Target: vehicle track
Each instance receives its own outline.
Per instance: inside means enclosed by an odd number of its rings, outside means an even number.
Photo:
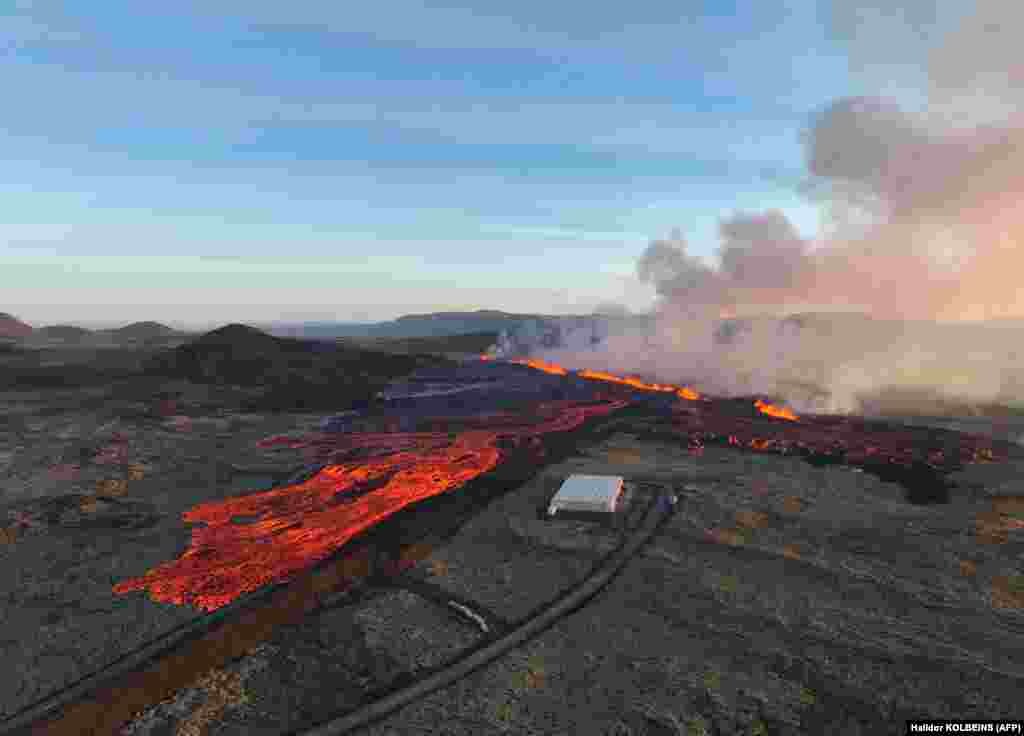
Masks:
[[[548,463],[557,462],[578,450],[578,443],[599,442],[615,431],[622,410],[578,430],[545,438],[546,461],[539,464],[529,448],[512,448],[503,463],[486,475],[472,481],[460,491],[427,499],[398,513],[353,540],[337,554],[307,570],[290,581],[266,586],[220,609],[182,625],[120,657],[117,661],[27,706],[0,722],[0,736],[104,736],[116,733],[140,713],[192,683],[201,674],[245,655],[282,625],[295,624],[322,607],[337,592],[346,591],[356,599],[362,586],[397,574],[429,556],[437,545],[452,537],[462,525],[494,499],[522,485]],[[472,610],[472,604],[461,603]]]
[[[556,599],[543,604],[525,617],[511,625],[508,631],[495,634],[462,653],[454,660],[427,671],[354,711],[340,715],[310,729],[289,732],[286,736],[338,736],[350,733],[385,717],[396,710],[429,694],[452,684],[536,636],[584,606],[612,581],[626,565],[670,518],[677,504],[676,496],[662,495],[653,502],[644,523],[609,554],[581,581]]]

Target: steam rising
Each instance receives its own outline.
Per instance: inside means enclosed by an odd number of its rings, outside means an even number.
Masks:
[[[1024,63],[1015,34],[1024,16],[1019,3],[981,2],[976,12],[929,49],[917,66],[929,70],[924,104],[913,108],[878,96],[835,100],[812,118],[804,141],[809,195],[821,205],[824,223],[819,234],[805,240],[782,211],[740,212],[719,222],[719,246],[713,263],[692,255],[681,232],[650,243],[637,262],[637,276],[655,287],[659,298],[653,328],[614,327],[596,349],[563,344],[540,351],[543,357],[568,365],[644,375],[669,382],[691,381],[707,392],[771,394],[802,410],[869,411],[899,395],[902,409],[934,411],[938,399],[971,404],[1024,403],[1024,366],[1014,350],[1024,351],[1024,329],[982,325],[977,322],[1024,316],[1024,129],[1024,116],[1017,111],[1024,100]],[[816,312],[860,312],[782,319],[812,307]],[[722,322],[733,315],[760,315],[745,320]]]

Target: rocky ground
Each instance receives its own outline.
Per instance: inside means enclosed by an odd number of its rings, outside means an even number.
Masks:
[[[133,647],[197,615],[194,611],[111,593],[112,583],[182,554],[190,534],[180,515],[201,500],[218,498],[272,482],[273,478],[245,465],[256,458],[269,468],[294,469],[302,458],[276,459],[273,451],[254,451],[255,441],[272,433],[313,426],[318,418],[304,415],[269,416],[246,414],[188,416],[201,396],[184,396],[178,400],[103,401],[102,391],[76,393],[74,400],[52,394],[7,393],[0,396],[6,411],[0,434],[0,609],[6,626],[0,640],[4,658],[21,676],[15,688],[3,688],[0,710],[8,713],[110,662]]]
[[[1020,715],[1016,701],[1024,671],[1024,619],[1020,612],[1020,541],[992,544],[978,537],[975,516],[991,511],[984,502],[956,503],[943,507],[912,507],[902,502],[900,489],[842,468],[816,469],[789,459],[710,451],[697,461],[675,447],[617,436],[606,445],[544,472],[532,483],[494,505],[420,571],[441,586],[514,618],[584,575],[606,546],[587,526],[536,520],[532,512],[568,472],[619,472],[650,488],[667,487],[682,493],[683,506],[672,522],[596,602],[486,669],[403,710],[366,732],[378,736],[421,733],[636,734],[903,733],[903,719],[917,715],[994,717]],[[388,637],[368,636],[388,662],[415,668],[405,651],[432,628],[433,609],[394,592],[375,607],[390,624]],[[253,679],[250,709],[240,708],[215,733],[240,733],[268,722],[260,709],[262,680]]]
[[[581,522],[540,520],[536,512],[570,472],[622,473],[634,486],[637,503],[665,489],[683,499],[672,521],[595,601],[530,642],[465,679],[370,726],[367,734],[850,734],[903,733],[903,719],[918,715],[1021,717],[1017,698],[1024,682],[1024,528],[1012,497],[1023,491],[1024,453],[1006,463],[976,466],[959,475],[961,488],[947,505],[917,506],[905,502],[901,488],[843,467],[814,468],[796,459],[709,448],[698,458],[637,422],[597,446],[587,447],[500,499],[408,575],[278,632],[246,657],[206,675],[176,697],[140,715],[125,733],[159,735],[287,733],[357,705],[369,693],[449,660],[482,636],[480,622],[457,614],[448,601],[460,601],[493,627],[515,620],[585,576],[617,540],[616,531]],[[272,434],[312,428],[320,414],[255,415],[216,408],[217,397],[192,386],[162,397],[78,391],[73,397],[25,393],[0,395],[5,411],[0,437],[0,584],[5,664],[21,675],[16,688],[4,688],[0,708],[6,714],[116,658],[126,650],[194,616],[198,612],[110,592],[112,583],[180,555],[188,536],[180,514],[197,503],[270,482],[273,470],[291,470],[304,461],[294,450],[258,450],[255,441]]]

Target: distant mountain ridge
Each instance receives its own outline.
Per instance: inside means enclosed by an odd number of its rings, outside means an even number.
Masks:
[[[18,340],[40,347],[49,346],[112,347],[146,346],[153,347],[166,345],[187,337],[189,333],[174,329],[157,322],[145,321],[117,327],[92,328],[69,324],[58,324],[35,328],[32,332]]]
[[[318,321],[300,322],[252,323],[259,329],[273,336],[325,340],[341,338],[388,339],[409,339],[456,336],[514,331],[532,322],[538,327],[554,323],[565,324],[575,321],[606,320],[613,324],[635,328],[653,324],[654,316],[647,314],[619,315],[607,314],[553,315],[534,313],[514,313],[491,309],[471,311],[452,311],[403,315],[391,320],[376,322]],[[117,327],[101,326],[87,327],[63,323],[34,328],[11,314],[0,312],[0,339],[19,339],[33,337],[45,340],[88,341],[92,339],[141,342],[180,338],[201,334],[207,330],[171,327],[157,321],[140,321]],[[790,323],[827,331],[858,329],[871,325],[896,324],[896,321],[877,320],[860,313],[805,312],[792,314],[785,318]],[[1024,327],[1024,318],[1005,318],[965,326],[972,327]],[[770,317],[735,318],[737,323]]]
[[[161,323],[153,321],[139,321],[117,328],[109,328],[96,331],[98,332],[112,335],[117,337],[133,339],[147,339],[170,336],[170,335],[179,334],[179,331]]]
[[[318,322],[268,325],[263,328],[272,334],[282,336],[328,339],[339,338],[406,338],[439,337],[485,333],[497,333],[503,330],[513,330],[530,321],[545,322],[579,319],[596,319],[595,315],[560,316],[540,314],[509,313],[498,310],[484,309],[470,312],[443,312],[403,315],[393,320],[375,323]],[[601,317],[609,320],[646,321],[646,316],[639,315],[625,318]]]

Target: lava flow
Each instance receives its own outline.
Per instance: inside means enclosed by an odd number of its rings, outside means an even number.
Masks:
[[[992,450],[990,438],[952,433],[942,434],[920,428],[872,425],[855,419],[818,416],[802,419],[789,408],[756,399],[752,405],[759,415],[785,421],[768,426],[758,417],[745,418],[725,409],[725,400],[704,400],[697,404],[676,407],[674,425],[686,438],[692,451],[700,453],[706,443],[718,443],[753,451],[800,455],[815,463],[837,462],[861,467],[884,478],[902,481],[913,498],[922,498],[933,492],[926,488],[923,497],[916,485],[929,486],[940,475],[973,463],[999,461],[1004,457]],[[681,398],[696,401],[702,396],[688,387],[645,382],[640,379],[591,370],[575,371],[577,377],[620,385],[642,391],[673,392]],[[518,359],[513,362],[565,376],[569,372],[557,364],[531,359]]]
[[[576,375],[586,379],[603,381],[625,385],[638,390],[665,393],[673,393],[679,397],[688,400],[696,400],[700,399],[700,394],[689,387],[666,384],[644,382],[641,379],[629,376],[619,376],[606,372],[583,369],[577,372]]]
[[[759,418],[745,418],[718,411],[715,402],[675,412],[673,423],[675,430],[685,436],[692,450],[699,453],[705,444],[713,443],[760,452],[798,455],[817,462],[836,462],[867,468],[891,467],[930,468],[938,472],[951,471],[973,463],[991,462],[1004,459],[1004,453],[993,450],[990,438],[927,428],[873,423],[851,417],[814,416],[803,420],[769,424]]]
[[[787,408],[774,405],[760,400],[755,400],[755,407],[760,412],[768,416],[791,421],[799,421],[798,416],[791,410]]]
[[[320,436],[290,440],[271,438],[267,445],[287,441],[294,447],[309,447],[325,458],[371,450],[377,456],[328,465],[305,482],[245,496],[201,504],[182,515],[186,522],[202,522],[206,526],[193,530],[189,549],[178,559],[158,566],[139,578],[123,581],[114,587],[115,594],[146,589],[154,600],[215,610],[267,584],[284,581],[313,564],[328,557],[361,532],[415,502],[453,490],[498,466],[508,443],[543,450],[539,439],[548,433],[574,430],[591,417],[606,415],[627,405],[626,401],[583,402],[565,401],[539,404],[520,414],[502,413],[462,422],[469,425],[451,439],[448,433],[392,433]]]
[[[569,370],[557,364],[537,359],[513,359],[508,361],[515,364],[523,365],[554,375],[568,375]]]
[[[632,376],[621,376],[608,372],[586,369],[582,369],[573,372],[574,376],[590,380],[618,384],[642,391],[665,393],[673,393],[682,399],[695,401],[700,399],[701,395],[690,387],[648,382]],[[533,368],[549,374],[565,376],[570,374],[570,370],[556,363],[533,358],[517,358],[508,360],[508,362]],[[493,361],[492,357],[482,354],[479,358],[483,361]]]
[[[643,381],[639,378],[631,376],[620,376],[609,372],[586,369],[574,371],[575,376],[590,380],[618,384],[642,391],[674,394],[680,398],[691,401],[702,399],[701,394],[689,387]],[[567,375],[571,372],[561,365],[539,359],[524,358],[510,360],[509,362],[530,367],[553,375]],[[764,415],[796,422],[800,419],[791,409],[766,402],[759,399],[754,402],[755,408]],[[480,355],[481,360],[487,361],[494,360],[490,356]]]
[[[153,599],[214,610],[270,583],[284,581],[336,552],[355,536],[411,504],[455,489],[499,466],[509,445],[527,448],[542,456],[544,434],[574,430],[592,416],[602,416],[633,403],[616,389],[611,396],[589,401],[559,401],[530,405],[517,412],[499,411],[458,420],[458,432],[438,421],[433,432],[381,432],[268,438],[261,445],[283,444],[306,451],[308,460],[325,464],[318,474],[302,482],[247,496],[202,504],[185,513],[184,521],[206,525],[193,531],[189,549],[179,558],[114,587],[116,594],[146,588]],[[573,375],[594,382],[636,390],[671,394],[690,401],[676,403],[671,411],[673,431],[697,453],[709,442],[755,451],[799,454],[811,461],[847,463],[902,482],[927,486],[937,475],[967,463],[998,460],[987,439],[897,426],[872,425],[852,418],[815,416],[800,418],[788,409],[757,400],[746,415],[738,415],[727,400],[708,400],[686,387],[654,383],[586,369]],[[558,376],[571,375],[567,368],[545,361],[526,359],[513,361]]]

